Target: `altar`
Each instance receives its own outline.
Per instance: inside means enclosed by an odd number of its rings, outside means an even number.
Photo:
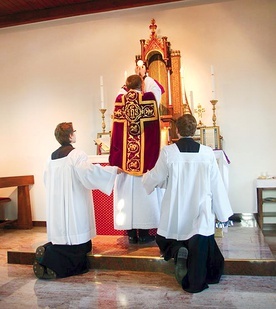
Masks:
[[[161,146],[171,144],[178,139],[175,126],[175,120],[185,114],[197,114],[198,121],[197,132],[194,137],[194,140],[213,149],[226,190],[228,191],[229,186],[228,177],[228,166],[230,162],[227,156],[223,150],[222,143],[223,138],[220,134],[220,128],[217,124],[216,109],[217,102],[215,92],[214,69],[211,65],[212,97],[210,101],[212,108],[212,125],[207,126],[203,124],[201,120],[202,114],[205,110],[200,104],[194,109],[192,95],[190,104],[188,101],[185,90],[183,72],[183,65],[181,65],[181,52],[172,48],[167,36],[158,37],[157,30],[157,25],[154,18],[149,25],[150,35],[148,39],[140,39],[140,54],[135,55],[135,66],[145,66],[147,74],[161,85],[164,89],[159,106],[161,137]],[[97,235],[123,235],[127,232],[114,230],[113,223],[114,219],[113,210],[113,193],[109,197],[98,190],[93,190],[92,194],[94,203]],[[102,132],[98,133],[95,142],[97,146],[97,155],[91,156],[90,157],[92,163],[98,163],[104,166],[108,164],[108,157],[111,131],[106,132],[105,116],[104,116],[106,109],[99,109],[102,114]],[[103,86],[101,82],[101,94]]]
[[[109,196],[103,193],[99,190],[92,190],[92,194],[94,205],[95,214],[96,228],[97,235],[126,235],[126,232],[122,230],[115,230],[113,222],[114,222],[113,208],[113,193]],[[214,154],[215,154],[222,177],[226,188],[228,191],[228,166],[230,162],[223,150],[214,150]],[[108,155],[90,155],[89,158],[91,162],[95,164],[97,163],[103,166],[108,165]],[[150,232],[153,233],[154,229]]]
[[[124,230],[115,230],[114,227],[113,199],[113,191],[110,196],[104,193],[99,190],[92,190],[92,195],[94,206],[95,217],[96,227],[96,231],[97,235],[127,235],[127,232]],[[98,164],[102,166],[108,165],[108,155],[92,155],[88,157],[91,161],[91,163]],[[155,235],[157,230],[158,229],[150,229],[149,232],[150,235]]]
[[[109,197],[107,194],[103,193],[99,190],[92,190],[92,196],[94,205],[96,228],[97,235],[123,235],[126,233],[122,230],[114,230],[113,219],[114,218],[113,211],[113,192]],[[92,155],[88,157],[92,163],[97,164],[104,166],[108,165],[108,155]]]

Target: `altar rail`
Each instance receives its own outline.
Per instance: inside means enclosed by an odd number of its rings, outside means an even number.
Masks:
[[[0,177],[0,188],[13,187],[17,187],[18,203],[18,214],[17,219],[13,223],[14,227],[21,229],[31,229],[33,225],[32,224],[32,220],[31,207],[29,191],[29,185],[34,184],[34,175],[25,175],[23,176]]]

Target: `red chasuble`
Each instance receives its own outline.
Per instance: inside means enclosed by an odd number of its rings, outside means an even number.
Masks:
[[[147,92],[143,95],[136,91],[131,90],[125,95],[119,95],[116,99],[113,116],[113,123],[109,161],[110,165],[120,166],[126,173],[133,175],[138,176],[153,168],[158,158],[160,149],[160,128],[158,107],[153,93]]]

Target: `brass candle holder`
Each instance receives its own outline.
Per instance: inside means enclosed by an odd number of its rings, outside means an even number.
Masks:
[[[105,133],[106,124],[105,123],[105,115],[104,115],[106,111],[106,109],[102,108],[101,107],[100,111],[102,115],[102,133]]]
[[[216,126],[216,118],[217,120],[216,115],[216,105],[218,101],[219,100],[212,100],[210,101],[213,106],[213,110],[212,108],[213,112],[212,120],[213,122],[213,126]]]

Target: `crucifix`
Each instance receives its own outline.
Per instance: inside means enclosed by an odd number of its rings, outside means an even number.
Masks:
[[[204,109],[201,105],[202,104],[198,104],[197,108],[195,109],[195,113],[199,114],[198,115],[199,122],[198,123],[198,127],[204,127],[204,125],[201,120],[202,116],[202,115],[205,111],[205,107]]]

